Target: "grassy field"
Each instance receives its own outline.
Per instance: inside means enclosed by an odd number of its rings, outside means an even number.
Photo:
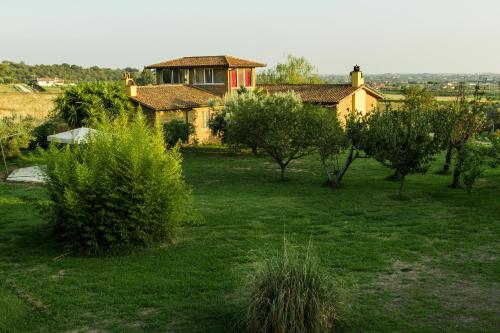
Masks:
[[[41,93],[36,92],[26,93],[19,92],[14,89],[12,85],[0,85],[0,118],[4,116],[10,116],[13,114],[20,116],[31,116],[37,119],[44,119],[53,108],[54,104],[53,103],[54,99],[60,94],[60,90],[53,90]]]
[[[284,228],[290,242],[304,247],[312,237],[314,249],[327,273],[340,280],[350,294],[342,328],[343,332],[498,332],[500,325],[500,266],[499,262],[500,218],[500,170],[488,172],[470,198],[465,191],[447,188],[451,177],[436,175],[440,163],[436,163],[429,174],[410,176],[407,181],[408,200],[394,200],[398,184],[384,179],[392,172],[371,160],[356,161],[346,176],[344,188],[333,189],[322,187],[322,171],[315,155],[293,163],[288,171],[289,181],[278,181],[278,171],[266,156],[232,155],[212,148],[186,150],[184,167],[186,179],[192,186],[196,205],[207,221],[203,227],[184,227],[174,243],[119,257],[85,258],[69,255],[52,239],[50,228],[36,213],[35,203],[47,197],[43,187],[0,184],[0,332],[230,332],[239,313],[238,291],[253,262],[259,259],[261,251],[280,249]]]

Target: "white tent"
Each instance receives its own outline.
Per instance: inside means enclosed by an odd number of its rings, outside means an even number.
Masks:
[[[75,129],[69,131],[63,132],[56,134],[47,136],[47,140],[58,143],[73,144],[78,144],[85,143],[89,135],[96,132],[96,130],[88,128],[83,127]]]

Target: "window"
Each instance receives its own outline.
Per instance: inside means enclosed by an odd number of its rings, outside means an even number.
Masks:
[[[201,128],[203,129],[207,129],[209,124],[209,110],[202,110],[201,113]]]
[[[166,69],[164,70],[163,71],[163,82],[167,84],[176,84],[183,83],[184,81],[185,70],[173,69]]]
[[[234,88],[238,88],[242,86],[247,87],[252,87],[252,69],[250,68],[239,68],[237,69],[233,69],[231,72],[231,87]]]
[[[237,70],[235,69],[234,68],[231,72],[231,87],[234,88],[238,88],[237,75]]]
[[[252,85],[252,70],[250,68],[246,68],[248,69],[245,69],[245,87],[251,87]]]
[[[218,69],[216,70],[212,68],[207,68],[203,69],[197,68],[199,69],[194,69],[194,84],[211,84],[224,83],[225,81],[225,70],[220,70]]]

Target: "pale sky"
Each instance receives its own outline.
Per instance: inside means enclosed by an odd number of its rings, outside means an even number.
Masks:
[[[0,60],[23,61],[29,64],[71,63],[84,66],[127,67],[142,67],[149,64],[182,56],[227,54],[263,62],[271,66],[285,59],[286,54],[303,56],[313,63],[321,74],[344,74],[349,72],[354,64],[359,64],[366,73],[408,73],[425,72],[432,73],[455,72],[467,73],[488,72],[500,73],[500,0],[279,0],[166,0],[0,0]]]

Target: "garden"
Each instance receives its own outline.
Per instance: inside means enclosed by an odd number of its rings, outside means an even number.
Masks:
[[[16,150],[20,145],[26,148],[36,135],[9,141],[9,166],[43,162],[47,169],[47,186],[0,183],[0,331],[141,332],[322,332],[326,331],[493,332],[499,328],[499,203],[498,134],[485,132],[482,104],[459,98],[452,109],[435,108],[422,91],[415,98],[408,94],[406,108],[364,115],[354,112],[341,121],[330,110],[302,104],[295,94],[268,96],[245,92],[227,101],[223,110],[215,114],[211,127],[224,144],[212,146],[172,146],[168,131],[172,126],[148,126],[139,111],[129,115],[120,97],[110,92],[103,97],[87,99],[92,115],[73,107],[80,91],[70,91],[55,104],[68,113],[60,113],[70,127],[86,125],[99,131],[84,145],[74,147],[53,145],[35,150]],[[115,100],[124,109],[110,116],[105,99]]]

